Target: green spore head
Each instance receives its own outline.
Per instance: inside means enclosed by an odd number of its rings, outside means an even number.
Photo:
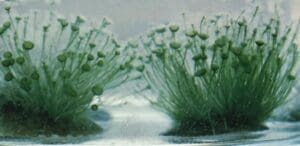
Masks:
[[[104,61],[103,60],[99,60],[97,63],[97,66],[102,67],[104,65]]]
[[[81,67],[82,71],[87,72],[91,71],[91,66],[90,65],[86,63],[87,64],[83,64]]]
[[[34,43],[30,41],[24,41],[22,45],[23,49],[27,51],[32,50],[34,47]]]
[[[64,29],[69,25],[67,24],[69,24],[67,20],[65,19],[59,18],[58,21],[60,24],[63,30]]]
[[[92,49],[96,47],[96,44],[94,43],[89,43],[89,47]]]
[[[100,58],[104,58],[106,56],[102,51],[98,51],[97,54],[98,57]]]
[[[71,30],[74,32],[78,32],[80,28],[78,28],[80,27],[74,24],[71,25]]]
[[[14,65],[15,61],[14,59],[10,58],[4,60],[0,63],[5,67],[9,67],[13,65]]]
[[[61,54],[57,56],[57,60],[62,63],[66,62],[67,58],[67,55],[65,54]]]
[[[3,23],[3,27],[6,31],[9,27],[10,29],[11,23],[10,21],[9,21],[7,21]]]
[[[95,58],[92,54],[88,54],[87,59],[89,61],[91,61],[95,59]]]
[[[166,28],[164,27],[160,27],[162,28],[158,28],[154,31],[157,33],[162,33],[166,32]]]
[[[92,87],[92,92],[94,95],[99,96],[103,94],[104,90],[102,85],[100,84],[98,84]]]
[[[7,51],[3,53],[3,57],[7,59],[13,58],[11,57],[13,56],[12,53],[10,51]]]
[[[32,81],[26,77],[23,77],[20,81],[20,86],[23,90],[28,91],[29,91],[33,88],[31,87]]]
[[[140,65],[136,67],[136,70],[140,72],[143,72],[145,68],[145,66],[144,65]]]
[[[211,70],[215,72],[219,69],[219,65],[215,64],[211,64]]]
[[[179,30],[179,26],[175,25],[170,25],[169,28],[169,30],[173,33],[177,32]]]
[[[7,6],[4,8],[8,14],[9,12],[10,14],[11,8],[10,6]]]
[[[25,58],[21,56],[20,56],[16,58],[16,63],[20,65],[23,65],[25,61]]]
[[[209,37],[209,35],[204,33],[199,33],[198,35],[201,40],[207,40]]]
[[[10,72],[9,72],[5,74],[4,79],[6,81],[10,81],[14,79],[14,75]]]
[[[215,45],[219,47],[223,47],[227,44],[228,40],[226,36],[223,36],[221,37],[217,39],[216,38]]]
[[[193,30],[191,31],[189,31],[185,33],[185,35],[191,38],[193,38],[199,33],[197,31]]]
[[[170,43],[170,47],[175,50],[179,49],[181,46],[181,42],[177,41],[171,41]]]
[[[257,40],[256,42],[255,40],[256,45],[260,47],[264,45],[265,43],[265,42],[261,40]]]
[[[40,77],[39,73],[36,71],[35,71],[31,74],[31,78],[34,80],[38,80]]]
[[[98,105],[94,104],[92,106],[91,104],[91,108],[93,111],[97,111],[98,109]]]

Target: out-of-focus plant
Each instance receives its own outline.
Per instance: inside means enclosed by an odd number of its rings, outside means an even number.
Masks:
[[[4,135],[24,135],[53,134],[63,135],[70,134],[78,135],[83,134],[91,134],[101,131],[101,127],[90,120],[86,113],[88,109],[97,110],[99,106],[90,104],[94,96],[100,96],[108,89],[114,88],[131,79],[128,74],[131,70],[130,62],[134,59],[127,48],[122,48],[112,35],[105,30],[110,23],[107,19],[103,19],[99,27],[88,27],[83,18],[78,16],[74,22],[58,17],[52,13],[48,16],[40,16],[36,12],[32,15],[23,17],[12,14],[10,6],[4,9],[8,15],[8,21],[4,22],[0,28],[0,44],[1,58],[0,75],[2,78],[0,81],[0,106],[1,130]]]
[[[240,16],[235,19],[228,18],[228,16],[217,16],[212,19],[203,17],[199,25],[192,25],[188,29],[185,24],[183,29],[178,25],[163,26],[152,31],[146,36],[141,38],[144,48],[147,52],[143,59],[144,65],[140,66],[144,78],[147,82],[153,92],[158,95],[158,98],[150,100],[153,104],[172,118],[174,122],[174,127],[165,134],[186,135],[213,134],[239,130],[256,130],[264,128],[263,122],[268,119],[273,110],[284,103],[292,88],[295,82],[295,78],[296,64],[298,56],[298,48],[295,42],[296,35],[298,31],[298,25],[283,25],[278,16],[275,16],[266,21],[262,16],[258,17],[258,8],[253,15],[247,18]]]

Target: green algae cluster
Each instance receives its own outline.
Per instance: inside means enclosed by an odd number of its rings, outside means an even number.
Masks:
[[[6,7],[7,19],[0,27],[0,43],[1,59],[0,74],[1,78],[0,83],[0,125],[4,135],[13,136],[30,136],[42,134],[47,135],[57,134],[58,135],[79,135],[94,134],[101,131],[101,127],[93,122],[87,115],[87,110],[98,110],[97,105],[91,105],[91,102],[95,96],[100,96],[107,90],[115,87],[129,80],[127,74],[131,71],[130,64],[132,60],[126,49],[122,48],[113,35],[107,32],[107,28],[110,23],[107,19],[103,19],[100,24],[95,27],[89,27],[83,18],[78,16],[72,21],[58,17],[52,13],[42,18],[37,13],[27,16],[15,16],[10,7]]]
[[[227,16],[218,16],[214,18],[207,18],[203,17],[200,24],[180,27],[180,25],[175,25],[163,26],[153,30],[142,38],[143,49],[147,52],[143,59],[144,65],[143,77],[147,83],[151,88],[152,92],[159,96],[157,99],[150,99],[154,106],[168,115],[174,122],[172,129],[164,134],[169,135],[200,135],[215,134],[234,131],[247,130],[260,130],[266,128],[263,124],[271,115],[274,110],[285,102],[289,94],[295,83],[298,54],[298,47],[295,43],[296,36],[298,32],[298,25],[284,25],[278,16],[274,16],[268,20],[262,19],[258,15],[258,8],[251,17],[245,17],[231,18]]]

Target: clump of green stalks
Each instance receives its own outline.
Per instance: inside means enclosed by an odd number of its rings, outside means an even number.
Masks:
[[[0,27],[0,49],[1,59],[0,74],[1,78],[0,83],[0,128],[3,135],[27,135],[29,136],[42,134],[47,135],[57,134],[58,135],[79,135],[92,134],[101,131],[101,127],[93,122],[87,115],[88,109],[97,110],[97,105],[91,105],[94,96],[101,96],[105,90],[114,88],[129,80],[128,75],[131,69],[130,64],[132,60],[127,53],[106,29],[110,23],[105,18],[98,27],[89,27],[85,25],[84,19],[78,16],[74,22],[69,22],[67,19],[59,18],[52,12],[47,20],[39,17],[36,11],[33,15],[27,16],[18,16],[11,14],[11,7],[6,7],[7,19]]]
[[[263,124],[269,117],[273,110],[284,103],[294,84],[295,80],[296,64],[298,56],[298,48],[295,42],[296,35],[298,31],[298,26],[292,25],[283,25],[278,16],[275,16],[266,21],[262,17],[258,17],[258,8],[251,17],[244,18],[241,16],[232,20],[226,16],[217,16],[212,19],[203,17],[199,25],[184,26],[184,28],[177,25],[162,26],[152,31],[146,36],[141,38],[144,48],[147,52],[143,59],[144,63],[140,68],[143,69],[143,77],[149,85],[153,93],[157,94],[159,98],[150,100],[154,105],[167,114],[174,120],[174,127],[165,134],[172,135],[198,135],[215,134],[233,131],[246,130],[257,130],[266,128]]]

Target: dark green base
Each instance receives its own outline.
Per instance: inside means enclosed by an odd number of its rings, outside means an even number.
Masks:
[[[2,107],[0,115],[0,136],[25,137],[33,137],[41,135],[51,136],[52,135],[66,136],[68,135],[77,136],[95,134],[101,132],[102,128],[91,120],[85,117],[80,117],[80,115],[75,115],[71,117],[56,119],[52,117],[44,110],[32,110],[31,112],[23,110],[22,106],[16,106],[16,104],[7,104]]]
[[[164,133],[163,134],[163,135],[168,136],[198,136],[213,135],[227,133],[231,132],[246,131],[253,131],[266,130],[269,128],[264,125],[248,127],[247,126],[231,127],[218,126],[214,127],[209,126],[201,124],[198,124],[198,125],[191,126],[193,125],[185,126],[175,126],[171,129]]]

